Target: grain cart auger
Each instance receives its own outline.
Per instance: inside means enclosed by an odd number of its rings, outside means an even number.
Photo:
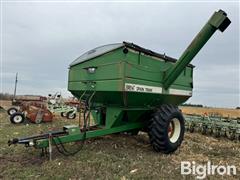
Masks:
[[[214,33],[218,29],[223,32],[231,22],[224,11],[220,10],[214,13],[206,24],[183,53],[179,60],[166,56],[127,42],[112,44],[99,47],[91,50],[83,54],[70,64],[68,82],[68,90],[76,97],[85,102],[86,106],[84,113],[84,122],[83,126],[65,126],[61,132],[50,132],[41,136],[19,139],[10,140],[8,144],[15,144],[20,143],[37,148],[45,148],[55,146],[63,148],[64,143],[72,142],[120,132],[128,132],[136,135],[140,129],[149,133],[150,142],[156,152],[173,153],[180,145],[183,139],[184,133],[184,119],[180,111],[176,106],[184,102],[192,96],[193,80],[193,65],[189,64],[194,57]],[[95,126],[89,126],[90,113],[94,120]]]

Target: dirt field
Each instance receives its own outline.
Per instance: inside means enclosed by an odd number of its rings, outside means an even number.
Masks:
[[[188,114],[192,114],[203,115],[205,113],[209,115],[213,114],[217,114],[222,116],[225,117],[236,118],[240,118],[240,109],[235,109],[219,108],[210,108],[194,107],[189,107],[181,106],[180,109],[181,109],[183,113]]]
[[[0,106],[7,110],[10,106],[11,108],[11,101],[4,100],[0,100]]]
[[[66,157],[60,154],[54,149],[53,162],[44,157],[40,157],[40,151],[30,148],[26,148],[20,145],[8,147],[7,142],[10,138],[27,136],[47,131],[49,129],[60,129],[63,125],[70,124],[77,124],[77,120],[66,120],[59,117],[52,123],[15,125],[11,124],[7,115],[5,112],[0,112],[0,179],[119,179],[123,180],[128,179],[193,179],[197,176],[192,175],[184,176],[180,174],[180,165],[181,161],[194,161],[198,164],[205,164],[210,160],[212,164],[219,165],[235,165],[237,168],[237,176],[223,176],[218,175],[212,176],[208,176],[208,179],[217,179],[221,178],[234,179],[240,179],[240,146],[239,142],[233,142],[226,139],[217,139],[197,134],[192,134],[186,133],[184,141],[180,149],[171,155],[166,155],[154,152],[149,143],[147,133],[141,133],[137,136],[133,136],[122,134],[114,135],[110,135],[93,139],[86,141],[82,151],[73,156]]]

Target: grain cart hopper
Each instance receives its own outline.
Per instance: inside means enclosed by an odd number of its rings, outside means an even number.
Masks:
[[[183,53],[178,61],[174,58],[151,51],[131,43],[126,42],[102,46],[91,50],[82,55],[70,64],[68,82],[68,90],[81,101],[85,103],[85,109],[83,114],[84,122],[82,129],[78,126],[65,126],[62,131],[52,132],[27,138],[9,140],[9,144],[24,144],[28,146],[33,146],[37,148],[47,148],[51,149],[52,145],[56,145],[60,152],[68,153],[62,144],[77,141],[82,141],[89,138],[121,132],[129,132],[137,134],[139,130],[147,131],[154,150],[158,152],[162,152],[167,154],[175,151],[180,145],[183,139],[184,133],[184,119],[181,112],[176,106],[184,102],[192,96],[193,82],[193,67],[190,63],[195,56],[214,33],[218,29],[223,32],[231,22],[224,11],[220,10],[214,13],[206,24]],[[90,114],[92,113],[96,126],[88,126]]]

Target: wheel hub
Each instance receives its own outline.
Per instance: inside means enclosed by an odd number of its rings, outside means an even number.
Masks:
[[[10,110],[10,114],[11,114],[15,113],[15,110]]]
[[[17,123],[21,122],[22,121],[22,117],[19,115],[18,115],[14,117],[14,121]]]
[[[168,137],[171,138],[173,134],[174,130],[174,126],[173,122],[170,122],[168,129]]]
[[[174,120],[173,118],[169,124],[168,129],[168,135],[170,142],[174,143],[179,139],[181,130],[181,126],[179,120],[176,118],[174,118]]]

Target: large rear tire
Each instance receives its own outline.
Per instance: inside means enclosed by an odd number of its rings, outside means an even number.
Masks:
[[[182,114],[178,108],[172,105],[163,105],[155,112],[150,120],[148,128],[150,130],[148,131],[150,142],[154,150],[157,152],[161,152],[167,154],[172,153],[178,149],[182,142],[184,137],[185,128],[184,123],[184,118]]]

